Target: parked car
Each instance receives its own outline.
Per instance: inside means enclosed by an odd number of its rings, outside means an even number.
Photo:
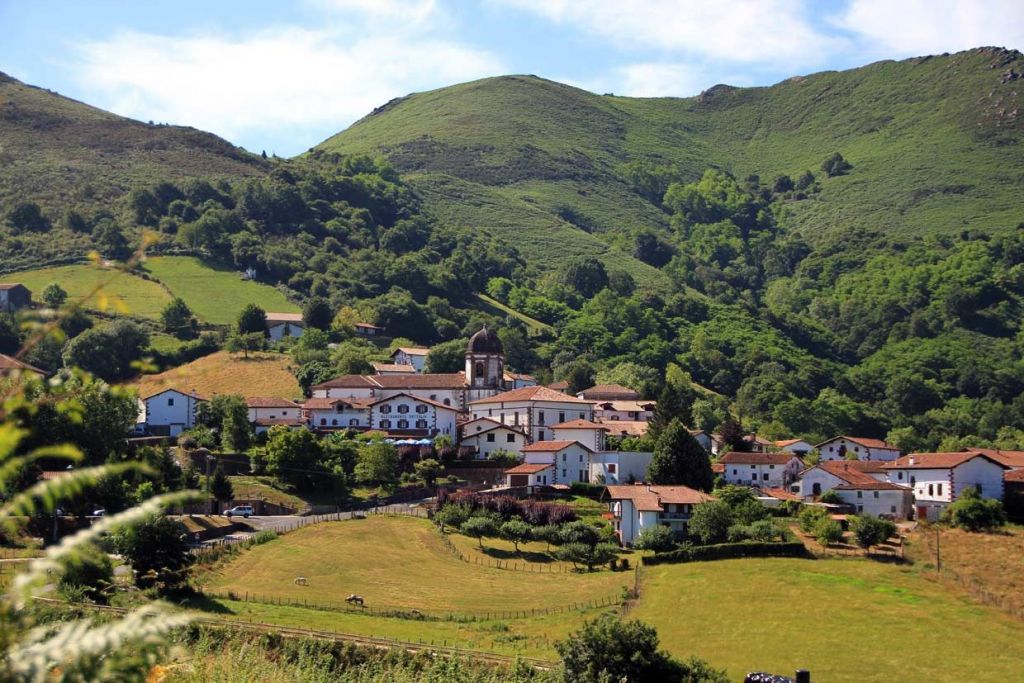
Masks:
[[[104,516],[106,513],[105,509],[101,508],[93,510],[92,515],[92,516],[99,517]]]
[[[227,510],[223,513],[226,517],[230,518],[237,515],[247,518],[254,514],[254,508],[250,505],[239,505]]]

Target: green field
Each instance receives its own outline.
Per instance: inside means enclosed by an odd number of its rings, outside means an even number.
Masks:
[[[33,298],[38,301],[44,288],[54,281],[68,292],[69,301],[75,301],[90,294],[99,284],[103,284],[102,293],[91,297],[85,304],[87,308],[150,318],[157,318],[165,305],[170,301],[171,297],[159,284],[122,271],[107,269],[91,264],[78,264],[24,271],[3,276],[5,282],[21,282],[33,292]]]
[[[268,312],[298,312],[298,307],[287,299],[281,292],[269,285],[242,280],[238,271],[215,266],[193,257],[165,256],[147,259],[144,268],[176,295],[182,298],[201,321],[216,324],[231,324],[245,305],[255,303]]]
[[[948,586],[933,581],[924,569],[858,559],[756,559],[644,567],[639,600],[626,613],[657,627],[664,648],[679,656],[699,655],[737,680],[752,669],[791,674],[797,668],[810,668],[814,681],[1015,681],[1024,651],[1024,625],[995,608],[980,605]],[[419,609],[428,614],[483,615],[479,621],[414,620],[357,613],[221,599],[211,608],[229,618],[448,645],[554,659],[553,643],[609,607],[493,619],[493,611],[563,605],[616,593],[631,574],[543,574],[506,571],[458,561],[441,546],[436,531],[424,520],[373,516],[366,520],[311,526],[252,549],[206,576],[210,591],[266,594],[290,602],[339,602],[351,592],[365,596],[369,609]],[[489,557],[512,554],[508,544],[485,539]],[[455,536],[455,541],[467,554],[476,553],[471,540]],[[536,558],[544,549],[537,543],[523,549]],[[307,576],[310,586],[295,586],[294,577]]]

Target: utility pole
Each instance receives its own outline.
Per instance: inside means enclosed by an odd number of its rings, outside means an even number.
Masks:
[[[939,529],[937,528],[935,529],[936,541],[936,568],[937,573],[941,573],[941,563],[940,540],[941,538]]]
[[[211,495],[211,466],[214,459],[212,455],[206,454],[206,490],[208,514],[212,514],[212,505],[210,497]]]

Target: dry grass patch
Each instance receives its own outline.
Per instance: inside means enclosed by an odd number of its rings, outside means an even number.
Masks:
[[[340,603],[351,593],[365,597],[367,607],[377,610],[417,609],[429,614],[448,613],[482,615],[518,610],[531,611],[599,601],[620,594],[624,585],[632,583],[632,575],[604,571],[588,574],[519,572],[486,567],[461,561],[444,546],[435,527],[426,520],[398,517],[372,517],[365,519],[312,525],[247,551],[238,558],[218,568],[217,574],[206,579],[210,591],[257,594],[287,600]],[[309,586],[295,585],[294,580],[298,576],[307,577]]]
[[[238,394],[245,397],[268,396],[287,398],[298,398],[302,393],[297,381],[291,371],[291,360],[287,355],[270,353],[250,354],[247,359],[240,354],[232,354],[222,351],[198,359],[190,363],[158,374],[144,376],[135,384],[143,395],[159,389],[172,388],[183,390],[196,390],[201,396],[211,396],[217,394]]]

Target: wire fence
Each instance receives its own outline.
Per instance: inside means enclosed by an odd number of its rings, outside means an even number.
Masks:
[[[504,610],[491,610],[475,612],[438,612],[426,611],[415,608],[386,606],[381,607],[359,606],[340,601],[330,601],[289,598],[252,592],[203,592],[206,598],[283,607],[290,607],[382,617],[422,621],[445,621],[465,623],[496,620],[503,621],[541,617],[549,615],[588,611],[621,605],[632,596],[624,585],[624,591],[617,595],[598,598],[558,606]]]
[[[940,578],[951,581],[961,587],[970,595],[981,603],[995,607],[1019,620],[1024,620],[1024,609],[1007,601],[1006,595],[990,591],[984,582],[976,577],[962,574],[950,566],[949,559],[943,558],[940,566],[935,566]],[[922,534],[926,544],[928,556],[932,558],[939,557],[932,534]]]
[[[441,542],[449,552],[458,559],[466,563],[504,570],[534,573],[562,573],[578,571],[573,567],[563,562],[555,561],[548,563],[531,563],[524,561],[512,561],[486,557],[481,557],[477,555],[469,556],[462,552],[450,539],[447,534],[439,531]]]

